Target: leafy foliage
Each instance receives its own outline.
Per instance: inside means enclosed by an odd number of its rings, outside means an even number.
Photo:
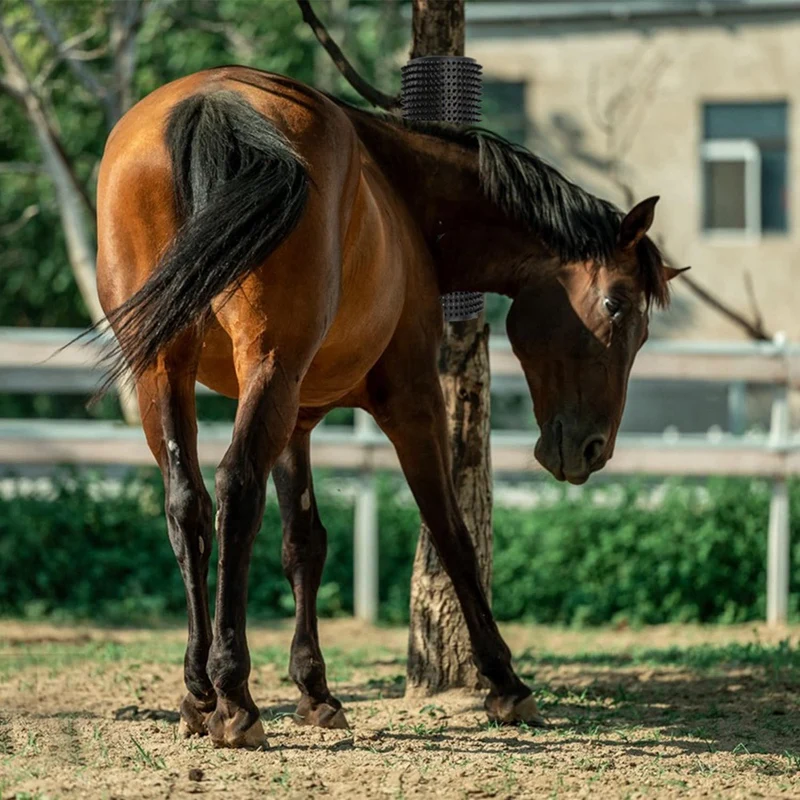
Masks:
[[[606,489],[602,503],[583,493],[577,499],[567,494],[534,510],[495,509],[494,609],[499,619],[582,625],[609,623],[726,622],[763,619],[765,604],[765,551],[769,496],[768,485],[760,481],[716,480],[703,488],[675,482],[657,498],[648,488],[616,485]],[[0,613],[5,615],[50,616],[127,623],[155,621],[184,614],[183,588],[166,535],[160,478],[147,471],[119,487],[71,477],[59,479],[49,499],[36,494],[0,499]],[[408,619],[409,585],[419,519],[416,509],[398,500],[392,483],[381,483],[380,522],[380,613],[383,620],[398,623]],[[350,502],[320,490],[320,513],[329,533],[329,553],[319,600],[320,613],[325,617],[352,611],[353,514]],[[275,500],[269,502],[254,554],[250,583],[250,612],[255,618],[291,616],[294,604],[280,565],[280,520]],[[800,543],[793,558],[792,609],[796,616],[800,599]],[[800,485],[792,486],[793,520],[800,520]]]

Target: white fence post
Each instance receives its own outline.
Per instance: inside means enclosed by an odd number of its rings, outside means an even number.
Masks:
[[[357,619],[372,623],[376,621],[378,612],[378,502],[375,476],[370,470],[362,474],[358,487],[355,505],[354,536],[354,612]],[[363,410],[355,409],[355,430],[356,438],[369,438],[375,428],[370,416]]]
[[[768,533],[767,564],[767,623],[771,626],[783,625],[787,621],[789,592],[790,540],[789,495],[785,468],[782,473],[773,480]],[[790,432],[788,383],[775,387],[771,412],[770,443],[772,447],[787,452]],[[777,345],[785,345],[785,339],[780,334],[775,337]]]
[[[731,382],[728,388],[728,405],[729,429],[732,434],[741,435],[745,433],[747,416],[747,391],[746,382],[739,380]]]

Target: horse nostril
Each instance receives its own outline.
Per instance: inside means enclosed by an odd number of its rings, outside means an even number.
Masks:
[[[589,438],[585,444],[584,449],[584,455],[585,463],[589,466],[593,465],[598,460],[602,453],[606,443],[606,438],[601,435],[596,435]]]

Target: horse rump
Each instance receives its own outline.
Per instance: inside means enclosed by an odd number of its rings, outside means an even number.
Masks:
[[[176,105],[170,113],[165,136],[171,160],[175,201],[180,227],[144,286],[106,317],[118,340],[105,359],[107,367],[105,388],[122,377],[128,368],[135,380],[153,363],[161,351],[190,326],[202,323],[216,297],[233,292],[243,279],[263,262],[296,227],[305,209],[309,180],[304,161],[281,132],[234,91],[218,91],[190,96]]]

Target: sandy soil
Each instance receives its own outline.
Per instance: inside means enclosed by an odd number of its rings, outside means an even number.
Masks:
[[[479,696],[457,693],[416,700],[403,699],[405,630],[366,628],[350,621],[324,623],[321,632],[335,692],[345,704],[351,731],[325,731],[297,726],[292,719],[297,691],[285,677],[290,629],[285,626],[252,631],[253,695],[262,708],[270,749],[260,752],[214,750],[207,739],[178,739],[176,710],[182,694],[182,631],[124,631],[0,622],[0,798],[180,798],[192,795],[233,798],[283,796],[292,798],[543,797],[765,797],[800,797],[800,631],[745,627],[723,628],[662,627],[637,631],[567,632],[521,625],[505,629],[523,674],[536,688],[537,698],[551,725],[550,730],[502,729],[487,724]]]

